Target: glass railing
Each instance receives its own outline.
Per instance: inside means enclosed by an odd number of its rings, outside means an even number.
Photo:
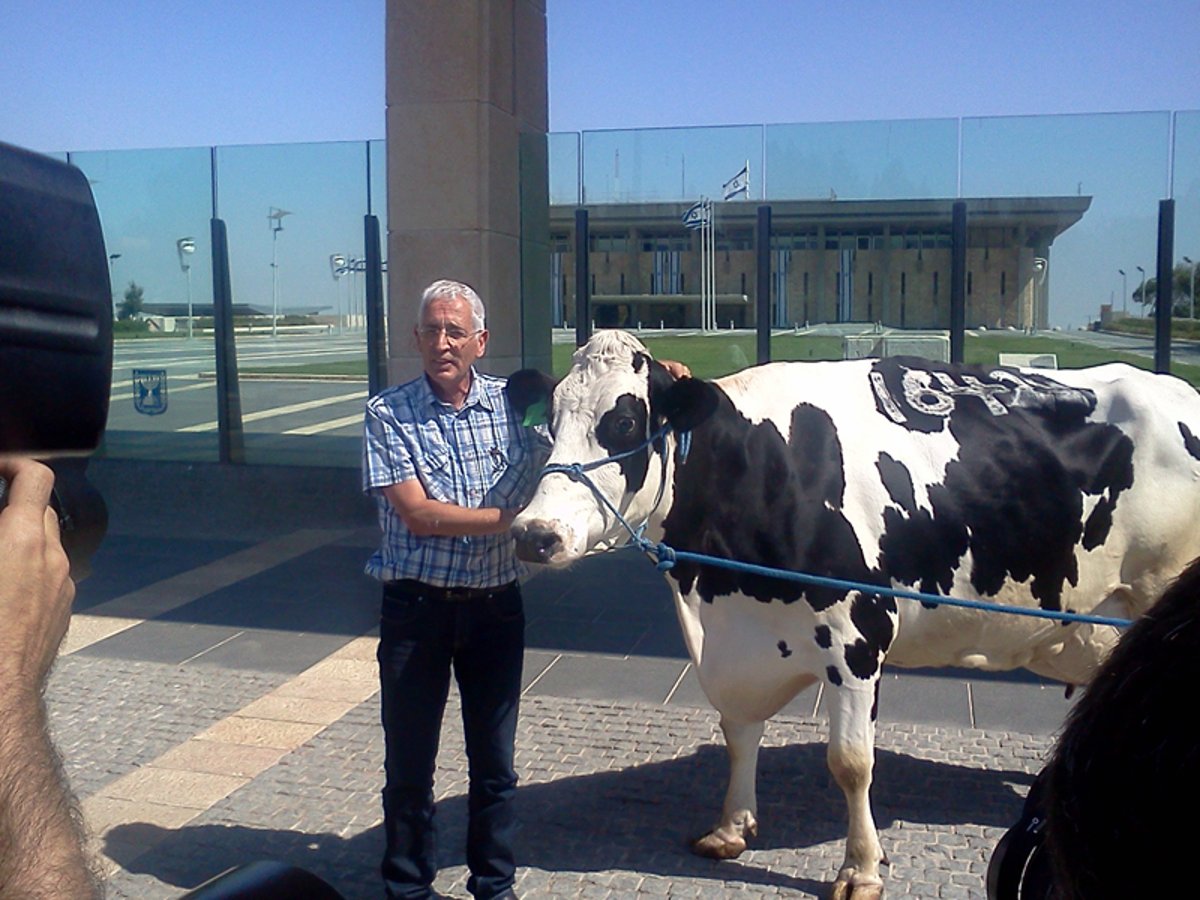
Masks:
[[[573,247],[560,230],[573,207],[629,203],[629,234],[608,231],[593,252],[596,295],[678,291],[676,310],[630,303],[598,311],[597,324],[638,328],[655,353],[685,360],[701,375],[721,375],[755,362],[753,208],[773,204],[771,357],[779,359],[839,358],[859,351],[872,333],[891,335],[890,346],[912,348],[928,331],[932,348],[949,326],[949,209],[956,198],[971,205],[967,262],[968,361],[995,363],[1001,352],[1052,357],[1061,367],[1121,359],[1152,365],[1152,322],[1141,299],[1154,300],[1159,200],[1175,200],[1173,371],[1198,382],[1192,290],[1200,254],[1200,111],[759,125],[549,134],[545,147],[551,209],[550,278],[522,277],[530,295],[547,293],[545,314],[527,314],[523,328],[574,324]],[[228,227],[246,462],[357,466],[366,376],[363,215],[379,216],[386,249],[388,202],[385,142],[361,142],[58,154],[79,166],[91,181],[107,242],[117,328],[110,424],[103,452],[118,457],[217,460],[210,221],[215,211]],[[699,290],[696,237],[675,218],[702,196],[717,201],[716,292],[723,297],[719,327],[741,333],[703,339],[688,318]],[[846,223],[872,208],[923,210],[923,226],[860,228]],[[556,329],[553,367],[563,368],[574,333]],[[1102,319],[1140,332],[1100,338],[1088,330]],[[742,171],[749,185],[726,204],[722,196]],[[523,217],[532,221],[535,196],[522,190]],[[646,215],[654,218],[654,244],[642,240]],[[521,265],[536,265],[539,253],[526,253]]]

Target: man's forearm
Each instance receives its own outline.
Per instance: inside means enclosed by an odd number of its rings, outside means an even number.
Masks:
[[[417,534],[424,536],[474,536],[501,533],[509,530],[515,511],[505,510],[493,507],[469,508],[443,502],[430,500],[418,510],[405,517],[406,525]]]
[[[493,507],[469,508],[428,498],[418,483],[409,481],[383,488],[383,493],[411,532],[419,536],[472,536],[502,533],[508,530],[517,511]]]
[[[4,694],[0,701],[0,897],[45,898],[91,898],[100,896],[99,884],[85,857],[82,820],[47,731],[45,707],[41,696],[8,685],[0,687]]]

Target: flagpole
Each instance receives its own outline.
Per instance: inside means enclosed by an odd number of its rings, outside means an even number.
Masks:
[[[701,206],[701,225],[700,232],[701,254],[701,328],[702,332],[708,332],[708,280],[707,201],[702,197]]]
[[[708,201],[708,331],[716,331],[716,242],[715,238],[716,230],[716,224],[712,200]]]

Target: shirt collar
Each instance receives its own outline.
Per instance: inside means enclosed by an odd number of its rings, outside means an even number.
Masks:
[[[471,385],[464,403],[463,410],[476,405],[489,412],[494,411],[493,401],[483,386],[483,382],[474,366],[471,366]],[[439,398],[434,392],[427,376],[423,375],[421,379],[425,405],[434,410],[439,411],[450,406]]]

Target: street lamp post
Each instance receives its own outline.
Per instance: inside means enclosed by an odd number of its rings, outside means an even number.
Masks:
[[[344,324],[342,309],[340,282],[341,275],[345,274],[347,261],[345,256],[337,253],[330,255],[329,262],[332,276],[335,282],[336,315],[338,324],[338,335],[344,334],[343,328]]]
[[[1146,313],[1146,297],[1145,293],[1146,273],[1144,268],[1140,266],[1134,266],[1141,274],[1142,278],[1140,290],[1140,301],[1142,305],[1143,317]]]
[[[1117,269],[1122,278],[1122,311],[1123,315],[1127,315],[1127,299],[1128,295],[1127,290],[1127,279],[1126,272],[1122,269]]]
[[[1184,256],[1183,261],[1191,267],[1189,296],[1190,298],[1190,318],[1195,319],[1195,282],[1197,263],[1193,262],[1189,257]]]
[[[280,208],[269,207],[268,221],[272,231],[272,298],[273,302],[272,313],[272,338],[277,338],[277,326],[279,314],[278,301],[278,289],[277,236],[283,229],[282,219],[291,213]]]
[[[116,319],[116,311],[117,305],[118,289],[115,278],[115,262],[123,255],[120,253],[110,253],[108,257],[110,268],[110,284],[112,289],[113,307],[113,318]]]
[[[194,237],[183,237],[176,241],[181,270],[185,273],[187,284],[187,316],[188,320],[187,337],[190,341],[193,337],[193,307],[190,269],[191,271],[190,258],[196,249]]]
[[[1032,298],[1029,318],[1027,325],[1031,334],[1034,329],[1034,322],[1036,321],[1038,305],[1038,288],[1043,285],[1046,279],[1048,270],[1048,259],[1041,257],[1035,257],[1033,263],[1034,277],[1032,285]]]

